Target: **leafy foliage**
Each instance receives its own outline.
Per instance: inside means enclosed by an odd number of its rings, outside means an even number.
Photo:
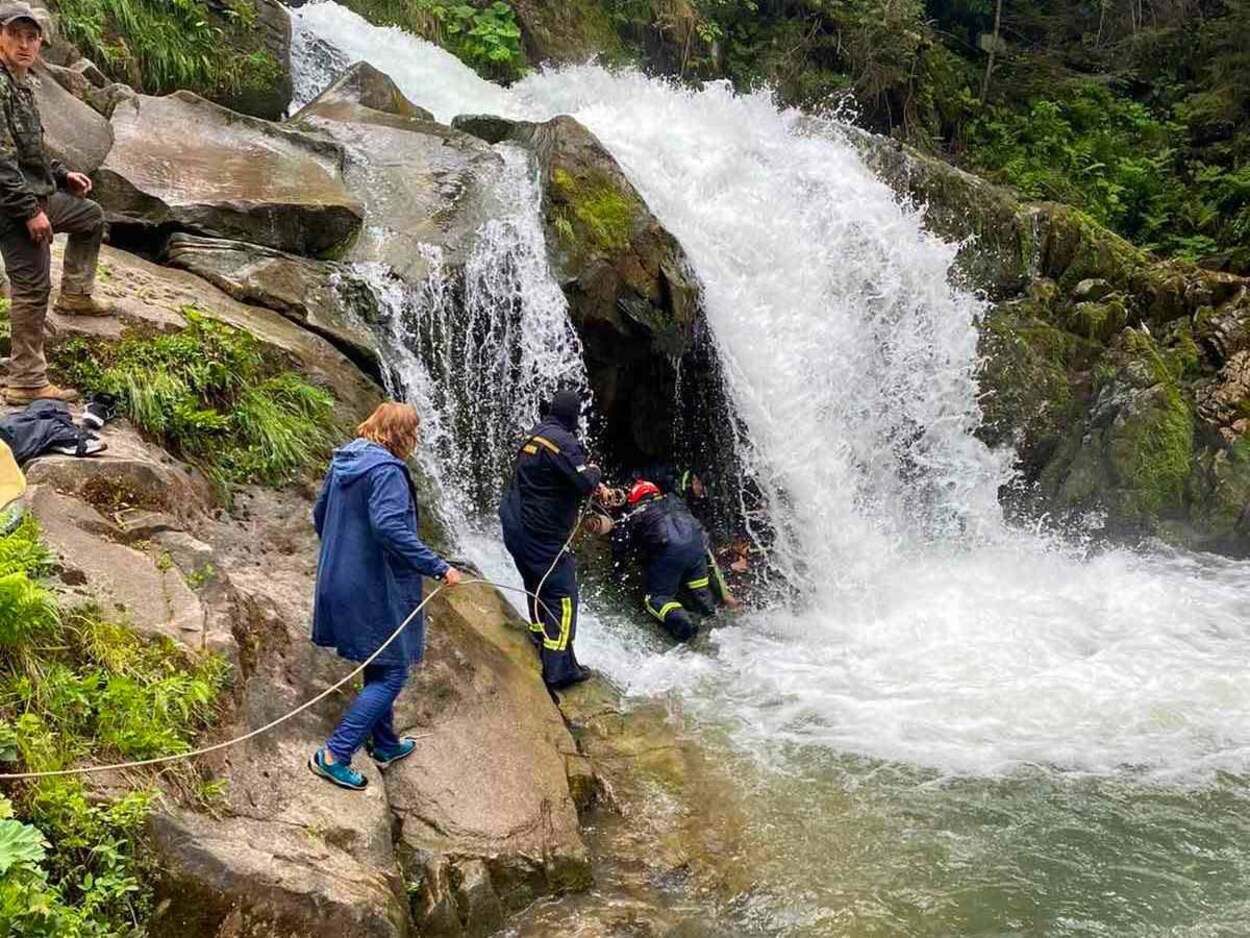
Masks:
[[[345,0],[344,4],[375,23],[398,26],[442,46],[485,77],[505,81],[517,79],[525,73],[526,62],[521,43],[521,31],[512,6],[502,0],[485,3],[470,3],[463,0]]]
[[[1095,4],[1080,0],[1003,0],[1001,36],[994,42],[995,0],[602,0],[624,37],[647,37],[640,45],[651,66],[692,79],[729,78],[740,88],[770,87],[785,104],[849,110],[866,128],[895,135],[1020,189],[1026,196],[1068,201],[1137,243],[1167,255],[1195,258],[1247,245],[1250,237],[1250,0],[1175,0],[1165,3]],[[986,83],[987,48],[996,49],[995,69]]]
[[[148,642],[89,607],[50,617],[39,630],[13,619],[22,613],[0,603],[0,634],[7,637],[0,663],[0,763],[20,771],[55,771],[87,757],[102,760],[138,758],[187,750],[195,733],[212,721],[216,698],[228,680],[228,666],[218,657],[194,658],[169,640]],[[144,824],[155,795],[136,790],[104,803],[75,778],[44,779],[20,791],[15,805],[0,797],[0,932],[21,938],[96,938],[134,934],[150,909],[153,869],[146,852]],[[52,595],[32,579],[47,563],[33,521],[0,540],[0,567],[7,571],[0,582],[21,583],[34,602],[56,613]]]
[[[225,485],[249,482],[281,484],[322,460],[331,446],[333,396],[312,385],[270,355],[253,337],[189,308],[184,311],[189,324],[177,333],[148,336],[132,335],[119,343],[96,345],[78,338],[59,346],[53,361],[70,381],[90,391],[103,391],[116,395],[129,418],[143,430],[156,436],[172,451],[199,464]]]
[[[185,87],[208,96],[270,86],[280,76],[281,65],[262,49],[244,49],[258,13],[251,0],[228,0],[211,8],[204,0],[55,0],[60,30],[110,75],[148,93],[164,93]]]

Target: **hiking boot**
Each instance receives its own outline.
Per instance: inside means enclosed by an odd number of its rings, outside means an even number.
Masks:
[[[369,752],[372,759],[380,768],[384,769],[392,764],[405,758],[415,751],[417,744],[417,740],[411,737],[404,737],[396,747],[385,747],[371,746]]]
[[[368,783],[366,778],[348,764],[339,762],[329,763],[325,761],[325,749],[319,749],[310,757],[308,765],[311,771],[315,774],[342,788],[359,791],[365,789]]]
[[[61,293],[52,311],[57,314],[65,316],[92,317],[103,317],[112,315],[117,311],[113,305],[104,303],[88,294],[71,294]]]
[[[577,670],[562,680],[547,685],[550,690],[563,690],[586,681],[593,677],[596,672],[592,669],[584,666],[578,665]]]
[[[7,404],[14,405],[28,404],[38,400],[53,400],[68,403],[77,401],[79,397],[79,392],[70,388],[63,388],[48,383],[38,388],[6,387],[4,391],[4,399]]]
[[[97,392],[90,397],[84,408],[81,420],[84,426],[91,430],[101,430],[107,423],[115,418],[117,413],[117,401],[114,396],[104,392]]]

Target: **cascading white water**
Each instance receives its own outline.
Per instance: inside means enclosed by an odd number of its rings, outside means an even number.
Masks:
[[[566,299],[549,272],[538,212],[539,192],[527,154],[515,146],[501,145],[503,169],[496,183],[496,200],[509,211],[482,224],[459,278],[450,273],[439,248],[429,245],[423,253],[430,270],[423,282],[410,286],[379,263],[355,264],[354,278],[369,290],[382,318],[385,358],[401,387],[426,415],[422,455],[429,475],[452,501],[452,516],[462,525],[491,508],[510,463],[518,435],[537,421],[540,402],[560,386],[578,387],[589,395],[580,342],[570,322]]]
[[[691,686],[691,667],[702,676],[695,698],[720,708],[718,692],[732,692],[742,732],[786,737],[963,771],[996,771],[1029,761],[1107,771],[1126,764],[1167,772],[1244,763],[1250,736],[1250,661],[1241,625],[1250,609],[1247,566],[1173,555],[1112,552],[1087,560],[1073,550],[1003,526],[995,498],[1008,461],[975,440],[975,321],[981,304],[947,283],[955,248],[933,238],[843,142],[802,134],[799,114],[779,111],[764,94],[741,96],[720,84],[695,92],[641,76],[586,66],[532,75],[508,91],[482,81],[446,53],[396,30],[378,30],[332,2],[295,10],[297,45],[317,38],[385,70],[413,100],[447,121],[457,113],[490,112],[533,119],[571,113],[598,135],[688,253],[704,286],[706,305],[734,398],[752,434],[754,469],[778,512],[791,512],[795,536],[780,558],[810,584],[801,608],[768,610],[719,633],[716,669],[686,653],[640,669],[632,659],[619,676],[639,691]]]
[[[700,719],[712,748],[727,730],[747,813],[757,886],[742,899],[739,917],[751,933],[803,934],[1235,934],[1250,912],[1244,778],[1250,766],[1250,565],[1156,548],[1093,553],[1003,524],[995,499],[1010,460],[975,440],[975,320],[982,306],[947,283],[954,249],[925,233],[918,213],[902,207],[836,134],[813,136],[797,114],[779,111],[765,94],[739,96],[719,84],[697,91],[587,65],[532,75],[507,91],[481,80],[447,54],[398,30],[376,29],[333,2],[293,10],[299,94],[311,98],[347,62],[365,57],[441,120],[480,111],[537,120],[568,112],[596,133],[688,253],[700,279],[731,395],[750,432],[748,459],[784,532],[777,559],[805,588],[798,603],[753,612],[714,633],[712,650],[661,649],[637,621],[585,618],[578,653],[635,693],[676,693]],[[523,325],[506,338],[541,354],[562,314],[549,281],[529,282],[545,326]],[[493,576],[506,572],[496,539],[479,528],[470,537]],[[514,227],[535,245],[537,202],[532,192],[518,198]],[[398,367],[426,382],[422,399],[434,401],[447,383],[414,358]],[[554,359],[531,358],[533,367],[553,379],[574,352],[567,344]],[[463,433],[445,408],[440,431],[451,446]],[[438,301],[401,298],[395,308],[439,309]]]

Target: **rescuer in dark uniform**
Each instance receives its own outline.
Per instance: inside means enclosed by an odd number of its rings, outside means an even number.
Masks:
[[[644,607],[678,641],[688,641],[698,633],[698,623],[691,614],[691,610],[704,617],[715,614],[717,600],[732,607],[737,604],[710,555],[706,532],[681,498],[672,494],[663,494],[657,485],[646,479],[634,482],[627,498],[628,510],[612,527],[612,545],[614,558],[618,565],[635,555],[644,568],[645,584]]]
[[[578,593],[575,559],[565,548],[577,522],[579,500],[601,491],[601,469],[588,463],[584,449],[575,436],[582,402],[576,391],[562,390],[554,396],[543,419],[533,429],[518,453],[514,474],[499,508],[505,543],[529,592],[537,595],[528,597],[532,638],[540,652],[544,682],[554,690],[585,680],[591,673],[577,662],[574,651],[578,609]]]

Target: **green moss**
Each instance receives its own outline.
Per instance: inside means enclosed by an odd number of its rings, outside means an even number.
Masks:
[[[1068,328],[1073,332],[1083,337],[1103,343],[1107,342],[1126,325],[1128,318],[1127,307],[1122,298],[1113,298],[1103,302],[1083,302],[1074,305],[1068,315]]]
[[[556,226],[562,237],[566,229],[571,229],[574,241],[585,241],[587,246],[602,251],[618,251],[628,247],[632,238],[634,223],[639,207],[631,196],[624,195],[609,177],[593,172],[581,177],[575,177],[564,168],[555,168],[552,178],[554,199],[557,203]]]
[[[1147,256],[1127,241],[1104,227],[1086,213],[1067,206],[1051,204],[1044,207],[1047,231],[1044,261],[1044,273],[1056,280],[1063,293],[1070,293],[1083,279],[1105,279],[1116,290],[1128,290],[1136,273],[1149,262]]]
[[[1250,439],[1243,436],[1227,448],[1205,452],[1191,479],[1190,491],[1194,502],[1194,516],[1207,543],[1198,546],[1214,546],[1243,556],[1250,553],[1250,520],[1245,516],[1246,506],[1250,504]]]
[[[1108,449],[1108,456],[1121,488],[1118,499],[1122,513],[1130,520],[1149,521],[1166,512],[1174,512],[1183,506],[1186,484],[1193,466],[1194,427],[1192,413],[1176,386],[1160,385],[1148,392],[1148,398],[1113,430]]]
[[[118,343],[92,342],[78,337],[53,348],[53,372],[86,391],[116,395],[125,414],[143,431],[155,437],[175,454],[201,466],[224,486],[254,482],[276,485],[291,481],[323,461],[330,449],[335,429],[332,414],[334,399],[327,391],[312,385],[250,335],[213,319],[192,308],[185,308],[188,325],[177,333],[153,335],[131,334]]]
[[[1081,402],[1076,389],[1077,377],[1099,351],[1096,345],[1049,323],[1036,314],[1047,314],[1045,308],[1029,301],[998,307],[982,325],[980,386],[982,390],[981,404],[984,420],[980,436],[993,446],[1014,446],[1027,478],[1036,476],[1051,457],[1063,436],[1077,419]]]
[[[344,0],[344,4],[374,24],[398,27],[443,47],[486,78],[505,81],[515,80],[526,73],[526,62],[515,12],[510,5],[499,0],[483,3],[467,3],[454,0]]]

